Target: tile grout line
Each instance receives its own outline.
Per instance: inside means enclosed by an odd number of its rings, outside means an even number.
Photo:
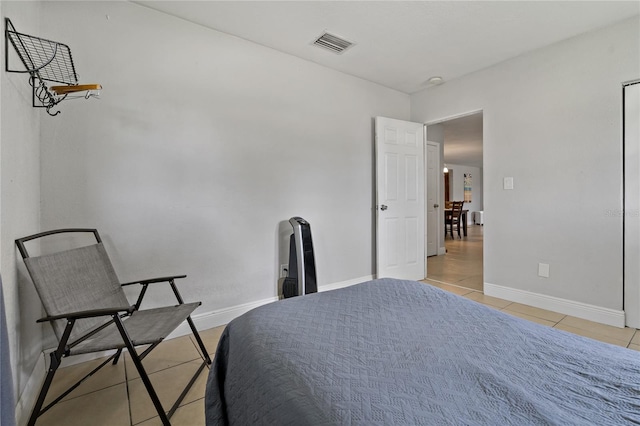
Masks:
[[[426,282],[425,281],[429,280],[441,284],[448,285],[463,289],[469,291],[469,293],[474,292],[479,292],[484,294],[482,291],[473,289],[455,284],[442,281],[430,278],[426,278],[420,281],[426,284],[430,284]]]
[[[191,363],[195,361],[198,361],[199,358],[195,358],[188,360],[184,361],[180,361],[176,364],[150,372],[147,371],[147,375],[150,376],[154,374],[166,371],[175,367],[183,366],[183,365]],[[130,379],[126,379],[129,381],[141,380],[140,376],[136,376],[138,377],[133,377]]]

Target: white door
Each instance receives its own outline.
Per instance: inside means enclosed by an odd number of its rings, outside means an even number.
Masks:
[[[624,227],[624,307],[627,327],[640,328],[640,261],[640,213],[640,80],[637,83],[624,87],[624,160],[625,164],[624,173]]]
[[[375,120],[376,190],[376,234],[377,278],[388,277],[417,280],[424,279],[426,275],[425,242],[424,237],[425,225],[424,200],[425,196],[424,185],[425,178],[423,158],[424,152],[423,124],[408,122],[377,116]]]

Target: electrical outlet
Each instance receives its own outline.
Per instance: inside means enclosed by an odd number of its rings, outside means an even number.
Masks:
[[[550,268],[549,264],[541,263],[539,263],[538,268],[538,276],[546,278],[549,278]]]
[[[286,264],[281,264],[280,266],[280,270],[279,277],[282,278],[286,278],[288,273],[288,265]]]
[[[514,188],[514,181],[513,177],[505,177],[503,182],[503,186],[504,190],[513,190]]]

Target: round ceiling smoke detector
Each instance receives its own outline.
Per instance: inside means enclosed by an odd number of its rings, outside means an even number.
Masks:
[[[435,76],[428,79],[428,83],[434,85],[438,85],[444,83],[444,79],[442,77],[438,76]]]

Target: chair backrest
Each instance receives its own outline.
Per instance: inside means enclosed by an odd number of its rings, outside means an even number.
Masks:
[[[29,257],[23,246],[19,245],[22,254],[28,271],[35,286],[47,315],[50,316],[73,312],[113,307],[123,307],[129,304],[113,267],[102,243],[95,244],[49,254],[33,257]],[[83,319],[75,324],[70,341],[103,324],[110,319],[98,318]],[[60,340],[66,324],[64,319],[51,322],[56,334]]]
[[[453,201],[452,204],[452,218],[457,219],[459,218],[461,214],[463,209],[464,201]]]

